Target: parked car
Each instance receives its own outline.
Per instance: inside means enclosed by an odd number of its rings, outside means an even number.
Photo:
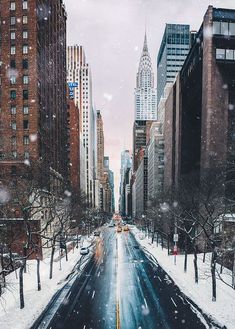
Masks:
[[[95,231],[94,234],[94,236],[100,236],[100,231]]]
[[[117,228],[117,233],[118,233],[122,232],[122,228],[123,227],[119,226]]]
[[[129,231],[129,228],[126,224],[123,229],[125,231]]]
[[[87,255],[89,253],[89,249],[86,247],[82,247],[80,250],[80,254],[83,255]]]

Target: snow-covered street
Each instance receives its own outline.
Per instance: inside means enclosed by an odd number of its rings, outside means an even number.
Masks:
[[[142,247],[155,258],[161,267],[168,273],[170,277],[185,295],[187,296],[206,313],[213,318],[217,320],[221,325],[225,325],[229,329],[234,329],[235,321],[235,290],[228,286],[221,280],[217,278],[217,301],[213,302],[211,297],[212,293],[210,267],[210,260],[211,254],[207,254],[205,263],[203,263],[203,254],[198,254],[199,283],[195,285],[194,276],[193,255],[188,255],[188,268],[187,273],[184,273],[184,255],[177,255],[177,261],[175,266],[174,263],[174,256],[172,255],[168,256],[167,249],[162,249],[160,244],[157,246],[155,241],[152,245],[150,238],[144,236],[144,234],[136,228],[133,228],[132,232]],[[230,271],[224,269],[221,276],[224,281],[231,284],[232,279]],[[219,271],[219,265],[218,267],[218,273]]]

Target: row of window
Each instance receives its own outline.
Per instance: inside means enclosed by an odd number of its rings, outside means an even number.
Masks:
[[[24,54],[28,54],[29,46],[25,44],[25,45],[22,46],[22,53]],[[15,55],[16,53],[16,46],[14,45],[13,44],[10,48],[10,53],[11,55]]]
[[[22,80],[23,84],[28,84],[29,82],[29,76],[27,75],[23,75]],[[11,85],[17,84],[16,83],[16,75],[11,75],[10,77],[10,81]]]
[[[23,90],[22,94],[23,98],[23,100],[28,100],[29,96],[29,91],[27,90]],[[10,93],[10,98],[11,100],[15,100],[16,98],[16,90],[11,90]]]
[[[12,26],[16,25],[16,21],[18,23],[20,23],[21,21],[18,17],[17,20],[15,16],[11,16],[10,19],[10,25]],[[22,24],[28,24],[28,17],[27,15],[23,15],[22,17]]]
[[[28,69],[28,59],[23,59],[22,62],[22,68],[24,69]],[[11,60],[10,63],[10,68],[15,69],[16,67],[16,60],[14,59],[15,60]]]
[[[234,35],[235,37],[235,21],[234,23],[230,22],[224,22],[214,21],[213,24],[213,34],[223,35],[227,36],[230,35]]]
[[[28,135],[24,135],[26,136],[23,136],[23,144],[25,145],[29,145],[30,139]],[[16,145],[16,136],[12,136],[11,139],[11,143],[12,145]]]
[[[11,152],[12,159],[13,157],[15,160],[18,156],[17,150],[16,152],[15,150]],[[24,159],[29,159],[29,153],[30,152],[26,151],[24,153]],[[0,151],[0,159],[4,159],[4,153]]]
[[[10,108],[10,112],[12,115],[16,115],[17,111],[16,106],[11,106]],[[27,106],[23,106],[23,113],[24,115],[28,115],[29,113],[29,107]]]
[[[22,8],[23,10],[27,10],[28,8],[28,2],[27,0],[23,0],[22,3]],[[12,11],[16,10],[16,1],[11,1],[10,4],[10,10]]]
[[[229,49],[216,49],[216,59],[221,60],[229,60],[234,61],[235,59],[235,50]]]
[[[29,128],[29,121],[27,120],[23,120],[23,128],[24,130],[28,130]],[[15,130],[17,129],[17,125],[15,121],[11,122],[11,127],[14,131]]]
[[[10,34],[10,38],[11,40],[15,40],[16,38],[16,32],[15,31],[11,31]],[[26,30],[25,29],[22,33],[22,38],[24,39],[28,39],[28,31]]]

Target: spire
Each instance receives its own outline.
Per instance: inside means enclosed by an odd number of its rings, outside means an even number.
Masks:
[[[147,39],[146,28],[145,31],[144,42],[143,51],[148,52]]]

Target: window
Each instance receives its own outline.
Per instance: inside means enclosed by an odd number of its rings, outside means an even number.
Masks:
[[[28,106],[23,106],[23,113],[24,115],[28,115],[29,114],[29,110]]]
[[[28,84],[29,80],[28,75],[23,75],[23,84]]]
[[[23,54],[28,54],[28,45],[23,45]]]
[[[11,140],[12,145],[16,145],[16,136],[13,136],[12,135]]]
[[[15,46],[11,46],[10,50],[10,54],[13,55],[15,55],[16,51],[16,47]]]
[[[11,60],[10,63],[10,68],[16,68],[16,61],[15,60]]]
[[[229,34],[231,35],[235,35],[235,23],[229,23]]]
[[[28,90],[23,90],[23,98],[24,100],[28,100]]]
[[[17,167],[15,166],[11,166],[11,173],[12,175],[16,175],[17,173]]]
[[[234,51],[229,49],[226,49],[226,59],[229,60],[233,60],[234,59],[233,56]]]
[[[29,159],[29,152],[27,151],[24,152],[24,157],[25,159]]]
[[[213,24],[213,34],[220,34],[220,29],[221,23],[217,21],[214,21]]]
[[[11,90],[10,93],[10,99],[12,100],[16,99],[16,90]]]
[[[11,106],[11,114],[14,115],[16,114],[16,107],[15,106]]]
[[[28,59],[23,59],[22,64],[23,69],[28,69]]]
[[[23,2],[23,6],[22,6],[24,10],[27,10],[28,8],[28,2],[24,0]]]
[[[25,145],[29,145],[29,136],[23,136],[23,144]]]
[[[15,2],[11,2],[10,5],[10,10],[14,11],[16,9],[16,5]]]
[[[224,35],[228,35],[229,27],[229,23],[227,22],[221,22],[221,34]]]
[[[225,59],[225,49],[216,49],[216,59]]]
[[[28,37],[28,31],[24,30],[26,31],[23,31],[23,39],[27,39]]]
[[[11,40],[15,40],[16,36],[16,33],[15,32],[11,32],[10,36]]]
[[[23,129],[25,130],[29,129],[29,121],[27,120],[23,120]]]
[[[22,21],[23,24],[27,24],[28,22],[28,17],[25,15],[24,14]]]
[[[10,18],[10,25],[15,25],[16,21],[16,17],[12,16]]]
[[[17,152],[16,151],[12,151],[12,156],[13,158],[17,158]]]
[[[11,124],[12,129],[15,130],[16,130],[16,122],[14,120]]]
[[[11,75],[10,77],[10,81],[11,85],[16,84],[16,76],[15,75]]]

